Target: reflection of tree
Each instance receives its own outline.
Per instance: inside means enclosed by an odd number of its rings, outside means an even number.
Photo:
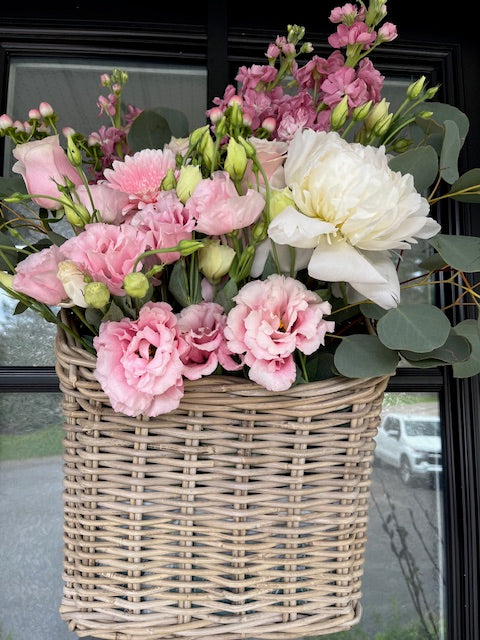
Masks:
[[[55,425],[61,424],[63,422],[60,403],[61,399],[60,393],[2,393],[0,396],[0,434],[24,434]]]
[[[408,539],[409,531],[401,522],[397,514],[396,507],[384,485],[383,486],[385,495],[388,502],[389,512],[385,517],[372,491],[371,497],[380,517],[383,528],[390,541],[390,547],[397,560],[412,602],[419,619],[420,624],[429,640],[441,640],[444,636],[434,609],[429,602],[422,583],[421,572],[418,566],[414,555],[409,548]],[[425,542],[426,531],[421,531],[415,521],[413,509],[408,509],[413,529],[417,535],[424,550],[439,580],[445,585],[445,578],[436,560]],[[436,539],[440,538],[438,528],[431,518],[428,512],[417,499],[417,504],[419,505],[428,525],[433,531]]]

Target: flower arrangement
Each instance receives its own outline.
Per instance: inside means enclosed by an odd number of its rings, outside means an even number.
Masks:
[[[163,113],[122,106],[121,96],[128,74],[117,69],[100,77],[107,94],[98,99],[100,113],[111,121],[88,137],[66,126],[58,133],[58,114],[44,101],[22,123],[6,114],[0,117],[0,133],[14,141],[14,178],[1,179],[0,288],[18,301],[17,312],[30,308],[70,333],[97,358],[95,374],[115,410],[130,416],[155,416],[176,409],[184,392],[184,381],[223,372],[246,377],[272,391],[336,375],[358,378],[393,374],[401,361],[420,367],[451,365],[456,376],[465,377],[480,373],[480,340],[477,321],[471,314],[452,327],[448,309],[454,305],[478,311],[480,296],[466,276],[480,270],[480,238],[444,234],[432,215],[432,205],[445,198],[480,203],[480,168],[458,175],[458,157],[468,131],[468,120],[456,107],[433,101],[439,87],[427,87],[423,76],[408,86],[403,103],[394,111],[383,95],[383,78],[370,59],[375,48],[398,37],[394,25],[386,21],[386,3],[380,0],[337,7],[329,15],[335,30],[327,40],[334,51],[326,59],[314,54],[302,28],[293,24],[267,48],[265,64],[239,68],[236,87],[230,84],[207,112],[207,124],[181,137],[173,137]],[[415,276],[401,282],[398,271],[408,251],[423,242],[431,253]],[[410,302],[404,292],[441,283],[451,291],[451,303]],[[75,329],[64,323],[59,308],[75,317]]]

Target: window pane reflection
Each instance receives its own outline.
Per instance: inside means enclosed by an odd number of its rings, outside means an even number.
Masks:
[[[321,636],[321,640],[446,640],[444,603],[445,589],[442,507],[443,500],[439,408],[437,394],[417,393],[386,393],[374,457],[368,536],[363,578],[362,619],[359,625],[344,633]]]

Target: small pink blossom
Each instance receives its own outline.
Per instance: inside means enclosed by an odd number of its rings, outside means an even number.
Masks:
[[[381,41],[386,41],[386,42],[394,40],[398,35],[396,26],[392,23],[386,22],[378,29],[378,36]]]
[[[328,37],[328,42],[333,48],[337,49],[355,44],[361,44],[366,47],[372,44],[376,39],[376,34],[374,31],[370,31],[365,23],[361,22],[355,22],[350,26],[343,24],[339,24],[336,32]]]
[[[266,54],[265,52],[266,57],[270,60],[274,60],[278,57],[280,53],[280,49],[279,48],[276,44],[272,43],[268,46]]]
[[[32,120],[40,120],[42,117],[39,110],[37,109],[30,109],[28,113],[28,118]]]
[[[192,239],[192,232],[195,226],[195,221],[190,213],[184,206],[174,191],[159,192],[156,202],[146,205],[130,219],[130,225],[137,229],[144,235],[147,249],[164,249],[175,246],[182,240]],[[160,262],[169,264],[179,259],[181,253],[175,252],[160,253],[152,257],[151,262],[156,263]]]
[[[64,259],[59,248],[55,245],[44,249],[37,253],[32,254],[16,265],[16,272],[13,278],[12,284],[14,290],[25,294],[44,304],[51,305],[58,305],[68,297],[62,283],[57,276],[58,268],[59,263]]]
[[[181,348],[181,359],[184,365],[183,375],[190,380],[196,380],[203,376],[212,374],[220,364],[225,370],[232,371],[241,369],[244,364],[235,361],[227,346],[224,334],[226,323],[226,317],[223,307],[213,302],[203,302],[183,308],[177,317]]]
[[[161,183],[170,169],[176,170],[175,154],[169,149],[162,150],[156,149],[144,149],[126,157],[123,161],[114,161],[112,168],[104,170],[104,176],[113,188],[128,193],[130,198],[129,208],[138,208],[139,203],[149,204],[155,202],[161,188]]]
[[[244,354],[245,364],[250,368],[248,374],[252,380],[272,391],[282,391],[290,388],[296,378],[296,369],[293,355],[295,348],[307,355],[311,354],[323,344],[326,332],[334,330],[334,323],[325,321],[322,316],[331,312],[330,304],[322,301],[320,297],[294,278],[273,274],[265,280],[249,281],[233,299],[236,304],[228,313],[225,334],[228,346],[233,353]]]
[[[329,19],[333,23],[348,22],[350,23],[355,20],[364,20],[365,16],[365,9],[362,5],[360,12],[356,4],[347,3],[341,7],[337,7],[332,10]]]
[[[110,321],[103,322],[100,326],[99,336],[94,338],[94,346],[97,352],[97,360],[95,375],[107,395],[114,410],[130,416],[144,415],[152,417],[177,409],[184,392],[183,379],[182,375],[183,365],[180,358],[177,322],[170,305],[164,302],[145,304],[141,309],[137,321],[125,318],[118,322]]]
[[[366,84],[362,79],[358,78],[356,72],[353,68],[345,66],[334,73],[329,75],[326,80],[322,83],[321,88],[324,93],[324,102],[330,107],[336,106],[342,99],[346,95],[348,99],[348,108],[352,109],[364,103],[368,102],[368,89]]]
[[[227,171],[215,171],[211,178],[203,179],[198,183],[186,205],[190,214],[196,219],[196,230],[203,234],[216,236],[228,233],[234,230],[246,227],[255,222],[263,210],[265,203],[263,196],[258,192],[252,189],[248,189],[245,195],[239,195]]]
[[[256,89],[259,85],[262,86],[271,82],[276,78],[278,71],[274,66],[268,65],[257,65],[255,64],[250,67],[243,66],[239,68],[236,78],[236,81],[242,83],[242,88],[244,91],[248,89]]]
[[[105,284],[113,295],[124,296],[123,281],[126,275],[131,272],[138,256],[145,251],[146,244],[144,235],[136,229],[126,224],[118,226],[104,223],[91,223],[86,225],[82,233],[65,241],[61,247],[61,252],[64,257],[73,261],[80,269],[94,280]]]
[[[381,94],[385,77],[376,69],[369,58],[363,58],[359,63],[357,71],[357,78],[366,83],[368,97],[366,101],[371,100],[374,104],[381,100]]]
[[[42,117],[46,118],[50,117],[54,115],[54,110],[50,103],[44,101],[40,103],[39,107],[39,111]]]
[[[126,193],[113,189],[108,183],[102,182],[95,184],[90,184],[88,190],[83,184],[76,188],[76,193],[81,203],[85,206],[89,213],[93,214],[92,200],[95,208],[100,212],[100,221],[106,223],[118,225],[124,221],[123,210],[129,206],[129,197]]]
[[[4,131],[9,128],[14,126],[13,125],[13,121],[11,117],[7,114],[2,114],[0,117],[0,131]]]

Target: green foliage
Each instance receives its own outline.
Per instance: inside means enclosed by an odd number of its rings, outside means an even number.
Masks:
[[[15,434],[5,433],[0,435],[0,461],[13,460],[17,460],[57,455],[61,454],[63,450],[62,444],[64,435],[61,424],[58,424],[34,431],[29,433]]]

